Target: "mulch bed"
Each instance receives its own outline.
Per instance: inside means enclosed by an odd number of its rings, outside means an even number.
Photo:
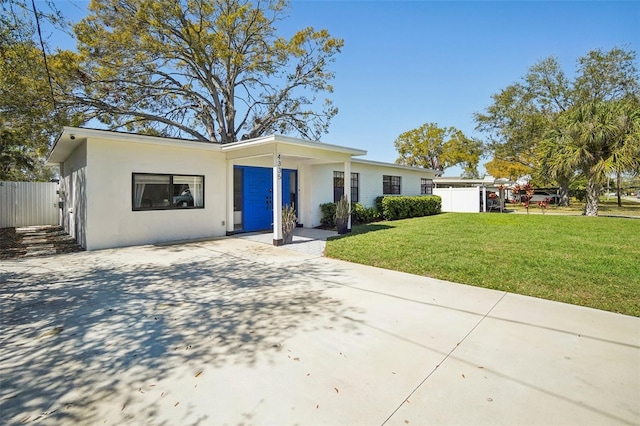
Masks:
[[[0,228],[0,259],[8,259],[22,256],[27,252],[26,248],[22,247],[21,243],[22,241],[22,236],[17,233],[15,228]]]
[[[72,238],[63,231],[61,227],[51,226],[32,228],[35,232],[44,233],[45,243],[35,243],[28,247],[24,240],[24,236],[30,233],[22,230],[19,232],[14,228],[0,228],[0,259],[10,259],[23,257],[27,255],[30,249],[36,249],[42,246],[43,250],[28,255],[33,256],[43,256],[82,251],[82,247],[78,246]],[[50,248],[46,248],[45,245],[54,245]]]

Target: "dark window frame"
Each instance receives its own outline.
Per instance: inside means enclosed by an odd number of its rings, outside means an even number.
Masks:
[[[351,176],[351,202],[359,202],[359,173],[353,173],[352,171]]]
[[[338,202],[344,191],[344,171],[333,171],[333,185],[334,203]],[[350,181],[350,189],[351,195],[350,202],[359,202],[359,173],[351,172]]]
[[[425,178],[421,178],[421,195],[433,195],[434,183],[435,182],[431,179]]]
[[[383,175],[383,195],[401,195],[401,176],[387,175]]]
[[[203,209],[205,208],[205,175],[182,174],[178,174],[139,172],[133,172],[131,179],[131,201],[132,211],[146,211],[169,210],[180,210]],[[135,178],[137,176],[156,176],[169,177],[169,184],[170,189],[168,193],[173,194],[174,185],[182,185],[180,184],[174,184],[174,177],[180,177],[201,178],[202,186],[202,206],[177,206],[170,202],[168,206],[136,207],[135,208],[136,200],[136,192],[135,187],[136,183]]]

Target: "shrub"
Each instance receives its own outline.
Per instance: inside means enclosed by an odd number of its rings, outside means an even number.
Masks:
[[[438,196],[387,196],[381,197],[380,203],[382,206],[382,215],[385,220],[395,220],[407,218],[419,217],[437,214],[441,213],[441,198]],[[378,198],[375,203],[378,204]]]
[[[354,201],[351,205],[351,215],[352,225],[356,225],[374,222],[384,219],[375,207],[365,207],[361,204]],[[337,225],[335,219],[336,213],[336,203],[325,203],[320,205],[322,216],[320,220],[321,226],[327,228],[333,228]]]
[[[336,225],[335,215],[336,213],[336,203],[322,203],[320,207],[322,215],[320,220],[321,226],[328,228],[334,228]]]
[[[351,209],[352,215],[351,217],[352,221],[352,225],[355,225],[367,223],[366,221],[365,212],[365,208],[360,203],[354,202],[355,203],[351,203]]]

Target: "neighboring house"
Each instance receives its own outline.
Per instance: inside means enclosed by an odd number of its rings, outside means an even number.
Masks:
[[[297,210],[299,226],[315,227],[320,225],[320,204],[333,201],[346,191],[352,200],[371,207],[376,197],[382,195],[408,195],[431,194],[436,171],[353,158],[367,154],[364,150],[274,135],[222,145],[211,143],[81,128],[65,127],[55,143],[47,162],[60,165],[60,191],[62,210],[62,225],[86,250],[221,236],[241,232],[272,230],[274,245],[282,244],[281,215],[282,205],[293,204]]]

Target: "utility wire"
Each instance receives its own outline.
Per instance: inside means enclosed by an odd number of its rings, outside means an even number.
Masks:
[[[47,57],[41,31],[41,28],[38,13],[36,9],[35,2],[34,0],[31,0],[33,11],[35,16],[37,29],[43,56],[46,73],[47,74],[49,87],[54,109],[56,109],[56,104],[50,71],[48,65]]]

